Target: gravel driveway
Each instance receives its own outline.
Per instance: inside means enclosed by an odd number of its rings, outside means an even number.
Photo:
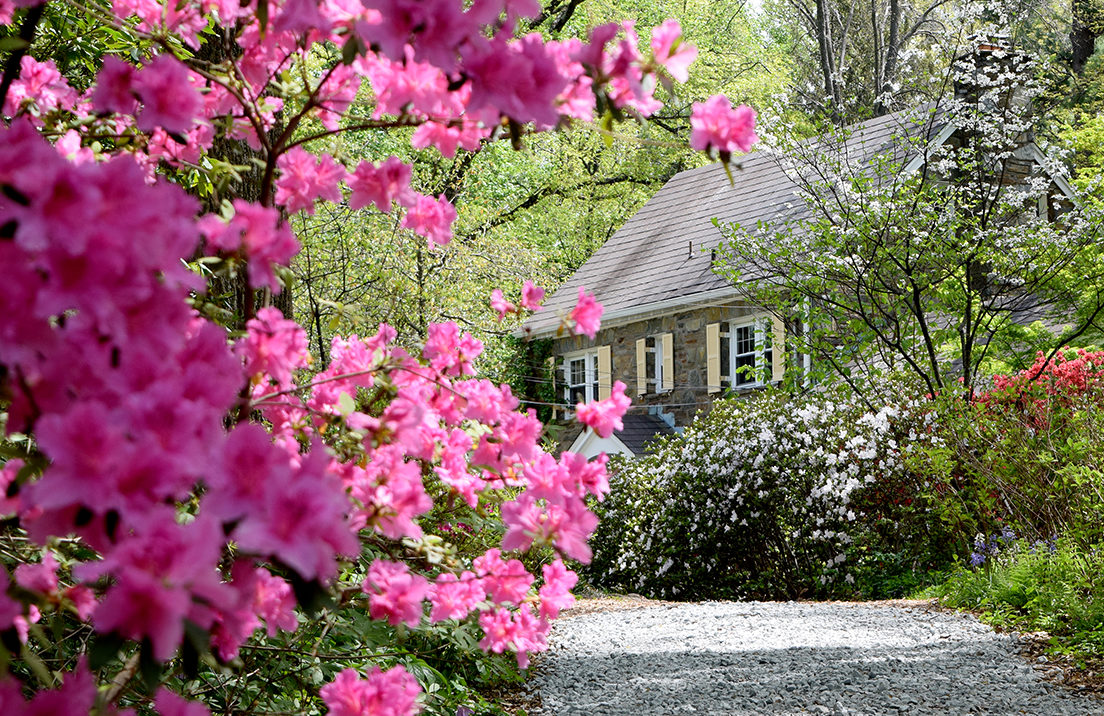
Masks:
[[[671,714],[867,714],[876,716],[927,714],[1030,714],[1041,716],[1104,714],[1104,702],[1089,694],[1079,694],[1047,682],[1019,655],[1014,637],[998,634],[970,617],[914,606],[844,603],[749,603],[664,604],[625,611],[599,611],[557,620],[553,630],[550,650],[540,663],[532,683],[539,692],[542,716],[655,716]]]

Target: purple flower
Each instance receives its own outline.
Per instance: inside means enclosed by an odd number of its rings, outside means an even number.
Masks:
[[[969,561],[971,565],[976,567],[982,565],[986,560],[986,556],[983,554],[975,551],[971,553]]]

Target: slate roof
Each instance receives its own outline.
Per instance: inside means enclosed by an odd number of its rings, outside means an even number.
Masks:
[[[616,437],[630,450],[637,456],[642,455],[652,441],[662,436],[674,434],[674,430],[663,420],[652,414],[630,414],[622,416],[623,430],[615,433]]]
[[[516,334],[540,337],[554,335],[564,314],[576,305],[579,286],[593,292],[605,309],[603,324],[608,325],[635,314],[673,305],[689,305],[735,292],[729,284],[711,271],[711,252],[722,238],[712,219],[754,227],[758,221],[776,219],[785,211],[794,219],[806,209],[803,201],[795,195],[797,187],[778,157],[765,151],[754,151],[733,164],[731,185],[722,167],[714,164],[682,172],[673,177],[546,301],[544,309],[530,317]],[[845,152],[855,166],[868,166],[873,157],[891,154],[903,165],[916,150],[902,137],[934,137],[946,122],[933,104],[875,119],[847,128],[845,140],[818,138],[798,145],[799,153],[822,151]]]

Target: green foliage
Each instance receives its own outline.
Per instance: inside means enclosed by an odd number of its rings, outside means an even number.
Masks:
[[[997,554],[988,558],[982,568],[957,570],[945,583],[924,592],[925,596],[938,597],[949,606],[978,612],[985,621],[1001,626],[1026,631],[1045,631],[1051,634],[1054,651],[1073,652],[1080,660],[1104,658],[1104,582],[1099,576],[1104,570],[1104,552],[1098,547],[1086,548],[1076,540],[1060,539],[1046,542],[1013,541]]]

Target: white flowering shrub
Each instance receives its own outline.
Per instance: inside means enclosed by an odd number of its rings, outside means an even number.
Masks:
[[[906,400],[874,411],[838,390],[798,396],[772,391],[750,398],[719,401],[680,435],[669,438],[646,457],[614,464],[611,495],[600,507],[602,520],[594,539],[595,557],[588,574],[596,585],[666,598],[791,598],[863,592],[877,597],[892,593],[902,574],[929,571],[949,555],[941,554],[940,526],[928,504],[924,479],[908,470],[903,455],[909,445],[931,441],[933,414],[926,401]]]

